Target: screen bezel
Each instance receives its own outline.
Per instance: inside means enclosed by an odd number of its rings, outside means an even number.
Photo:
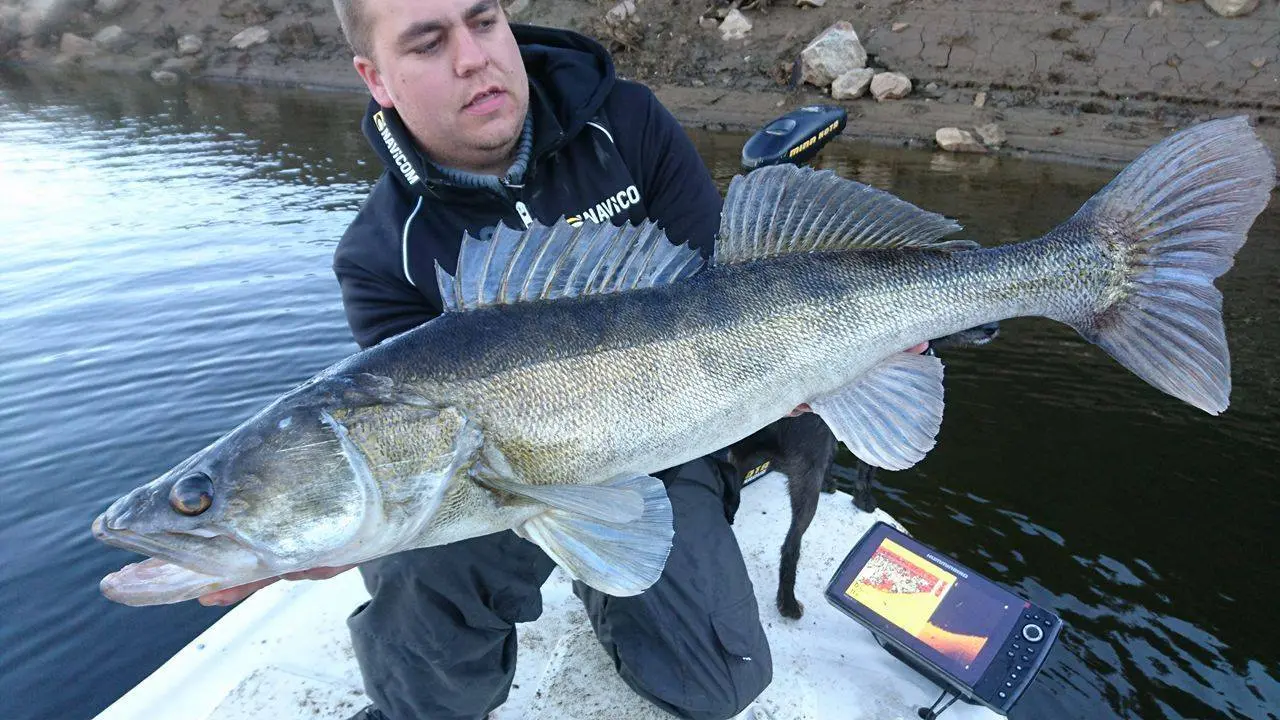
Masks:
[[[975,689],[987,675],[1011,633],[1018,633],[1018,620],[1034,605],[951,558],[917,541],[891,525],[879,520],[862,538],[837,569],[827,587],[826,594],[829,600],[846,613],[944,678],[967,696],[989,704],[994,698],[980,697]],[[1009,605],[1008,620],[997,626],[975,661],[983,667],[971,681],[962,678],[933,656],[945,657],[938,651],[863,604],[845,595],[845,590],[861,571],[886,538],[935,563],[950,573],[957,569],[963,573],[965,582],[972,583],[991,595],[1002,599]]]

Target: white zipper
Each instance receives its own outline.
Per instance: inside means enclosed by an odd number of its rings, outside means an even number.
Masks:
[[[533,223],[533,219],[526,205],[521,201],[517,200],[515,203],[515,208],[524,226],[524,230],[531,227]]]

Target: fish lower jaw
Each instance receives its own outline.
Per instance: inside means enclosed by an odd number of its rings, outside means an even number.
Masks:
[[[148,558],[142,561],[129,564],[103,578],[100,582],[100,590],[104,596],[115,602],[132,606],[144,606],[173,603],[197,598],[204,594],[250,582],[255,578],[228,578],[204,574],[159,558]]]

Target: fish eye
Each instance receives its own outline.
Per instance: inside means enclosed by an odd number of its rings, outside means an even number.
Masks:
[[[213,486],[212,479],[204,473],[194,473],[180,479],[172,486],[169,496],[171,507],[178,513],[189,516],[199,515],[207,510],[212,504]]]

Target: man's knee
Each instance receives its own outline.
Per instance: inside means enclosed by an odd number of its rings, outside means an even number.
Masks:
[[[554,565],[540,550],[509,532],[448,545],[401,553],[364,564],[360,569],[372,598],[348,618],[353,647],[369,696],[384,715],[391,718],[479,718],[505,699],[515,666],[516,640],[514,624],[535,619],[541,612],[540,586]]]
[[[713,611],[704,631],[691,623],[682,628],[683,638],[662,638],[660,633],[646,637],[640,634],[622,633],[616,638],[615,655],[620,675],[635,691],[674,715],[693,720],[709,720],[732,717],[747,707],[772,681],[772,662],[770,649],[758,616],[758,609],[754,597],[748,596],[739,601]]]
[[[715,658],[694,658],[658,672],[651,666],[619,667],[620,675],[637,693],[675,716],[692,720],[724,720],[736,716],[762,693],[772,680],[771,658],[765,646],[754,656],[739,656],[726,652]],[[680,676],[681,682],[669,682],[672,676]]]
[[[741,553],[726,516],[725,480],[717,464],[705,458],[665,473],[674,516],[675,539],[662,576],[648,591],[633,597],[611,597],[575,582],[575,591],[582,600],[601,643],[614,659],[620,675],[637,693],[676,716],[698,720],[731,717],[751,703],[770,682],[772,675],[771,657],[751,584]]]

